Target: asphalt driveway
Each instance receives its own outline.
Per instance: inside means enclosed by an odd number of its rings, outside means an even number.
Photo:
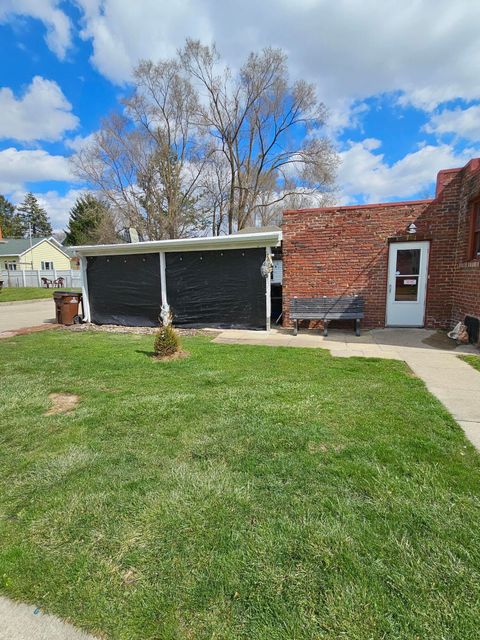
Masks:
[[[43,299],[39,300],[16,302],[8,302],[0,303],[0,333],[7,331],[12,331],[20,329],[54,323],[55,321],[55,309],[53,299]]]

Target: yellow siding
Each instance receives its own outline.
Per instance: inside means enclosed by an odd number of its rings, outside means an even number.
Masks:
[[[41,269],[41,262],[46,261],[53,262],[53,265],[56,270],[67,270],[71,268],[70,263],[70,258],[65,255],[51,243],[47,241],[43,241],[32,249],[21,256],[21,270],[28,270],[32,268],[35,270]],[[30,265],[33,261],[33,267]]]
[[[0,256],[0,270],[5,270],[6,268],[5,263],[9,262],[13,262],[17,264],[17,269],[20,269],[18,256]]]

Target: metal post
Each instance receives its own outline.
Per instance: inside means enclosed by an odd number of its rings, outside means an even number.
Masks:
[[[81,276],[82,290],[82,305],[84,313],[84,321],[89,322],[91,321],[89,299],[88,289],[87,268],[87,259],[85,256],[81,256],[80,259]]]
[[[160,254],[160,269],[161,291],[161,297],[162,307],[167,307],[168,305],[167,293],[166,274],[166,263],[165,252],[161,251]]]
[[[266,278],[266,330],[269,331],[271,330],[271,274],[269,271]],[[268,260],[271,254],[271,248],[266,246],[266,259]]]

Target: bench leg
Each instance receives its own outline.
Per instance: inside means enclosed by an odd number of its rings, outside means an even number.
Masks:
[[[295,320],[294,323],[294,331],[293,335],[296,336],[298,335],[298,320]]]
[[[326,337],[328,336],[328,321],[326,320],[324,320],[323,336]]]
[[[360,335],[360,319],[356,319],[355,322],[355,333],[358,338]]]

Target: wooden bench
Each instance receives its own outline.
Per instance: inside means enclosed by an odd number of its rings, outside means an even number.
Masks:
[[[292,298],[290,302],[290,317],[294,322],[294,335],[298,335],[298,320],[319,320],[323,321],[324,330],[323,335],[328,336],[328,323],[332,320],[354,320],[356,336],[360,336],[360,320],[364,317],[363,304],[363,299],[358,296],[351,296],[329,297],[324,296],[319,298]]]

